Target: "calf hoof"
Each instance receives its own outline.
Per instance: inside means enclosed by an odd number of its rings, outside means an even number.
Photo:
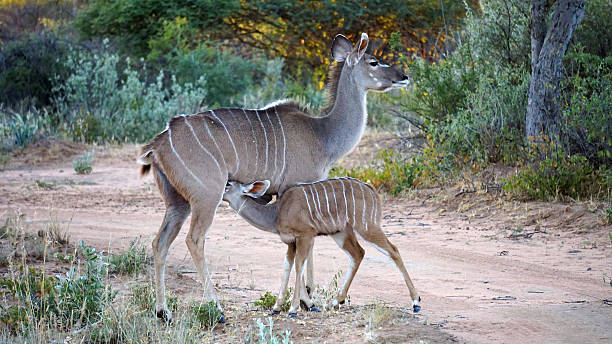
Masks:
[[[340,305],[344,305],[345,304],[345,300],[343,300],[339,302]]]
[[[297,313],[289,313],[289,317],[291,318],[295,318],[297,315]]]
[[[158,318],[163,320],[163,321],[168,323],[171,322],[171,317],[172,319],[171,313],[169,310],[165,310],[163,309],[156,312],[157,319]]]
[[[280,314],[280,311],[274,310],[273,309],[270,313],[270,315],[276,315]]]
[[[413,305],[413,312],[415,313],[417,313],[421,310],[421,306],[419,305]]]
[[[309,297],[312,297],[312,290],[310,286],[306,286],[306,290]]]
[[[313,305],[313,306],[307,309],[307,311],[312,312],[321,312],[319,308]]]
[[[220,313],[217,318],[218,323],[222,323],[222,324],[226,323],[226,318],[223,313]]]

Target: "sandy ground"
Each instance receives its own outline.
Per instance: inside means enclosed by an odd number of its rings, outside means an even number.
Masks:
[[[370,339],[380,342],[406,343],[421,340],[426,342],[523,343],[612,343],[612,306],[602,300],[612,300],[612,288],[603,278],[612,275],[612,228],[603,224],[599,205],[593,202],[573,203],[520,203],[506,200],[494,192],[461,193],[456,190],[426,190],[409,195],[408,199],[387,201],[384,210],[384,230],[400,251],[413,281],[423,300],[421,313],[415,316],[409,312],[411,300],[399,272],[387,258],[365,242],[366,256],[349,292],[351,304],[336,312],[302,314],[294,321],[281,314],[276,319],[277,329],[290,328],[297,342],[366,342]],[[75,175],[71,164],[74,154],[85,148],[73,145],[63,154],[61,148],[45,148],[15,156],[0,176],[0,217],[16,211],[26,214],[29,229],[36,230],[53,217],[68,226],[73,242],[81,240],[99,248],[114,250],[126,248],[134,237],[149,243],[161,223],[164,207],[151,176],[139,179],[134,159],[137,147],[99,148],[91,175]],[[244,325],[265,314],[255,310],[252,304],[266,290],[277,292],[280,280],[285,247],[275,235],[255,230],[223,204],[206,239],[206,254],[220,298],[227,309],[228,323],[215,330],[219,338],[232,342],[243,337]],[[189,229],[186,224],[171,248],[169,258],[168,287],[179,295],[196,299],[201,298],[201,290],[184,240]],[[315,242],[315,277],[320,285],[327,286],[338,271],[348,269],[348,260],[331,239],[322,237]],[[369,305],[383,302],[392,307],[391,319],[377,330],[363,325]],[[37,181],[48,183],[51,187],[37,187]]]

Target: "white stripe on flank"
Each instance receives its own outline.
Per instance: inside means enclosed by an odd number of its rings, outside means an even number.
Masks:
[[[184,120],[187,125],[192,133],[197,143],[200,147],[203,150],[210,156],[217,166],[219,170],[219,171],[222,175],[223,173],[219,164],[215,157],[202,145],[195,132],[192,126],[189,122],[187,118],[188,117],[183,116]]]
[[[341,178],[340,181],[342,185],[343,195],[345,203],[345,222],[348,223],[348,206],[345,189],[344,182]]]
[[[281,171],[279,175],[280,177],[284,179],[283,176],[285,170],[286,164],[286,139],[282,123],[276,107],[274,107],[275,112],[281,131],[281,132],[283,139],[283,162]]]
[[[246,137],[246,135],[240,135],[239,137],[243,139],[244,147],[245,145],[244,156],[243,161],[245,161],[246,167],[244,168],[248,173],[249,169],[249,165],[248,167],[249,162],[248,145]],[[236,123],[236,117],[233,112],[230,108],[227,108],[227,110],[231,116],[234,123]]]
[[[316,202],[315,201],[315,196],[313,191],[312,190],[312,184],[309,185],[309,190],[311,194],[313,202],[313,206],[315,209],[315,215],[322,223],[322,219],[318,211]]]
[[[237,173],[239,169],[239,159],[236,147],[234,142],[227,128],[220,118],[215,114],[213,110],[209,110],[209,111],[213,116],[216,119],[220,122],[224,129],[232,145],[235,154],[236,162],[235,170],[233,174]]]
[[[265,164],[264,175],[267,171],[268,167],[268,143],[267,134],[265,128],[258,112],[258,110],[255,110],[255,112],[260,123],[262,127],[266,144]]]
[[[227,169],[227,164],[224,158],[223,153],[221,150],[214,137],[208,126],[207,120],[206,116],[202,116],[202,119],[203,121],[207,132],[213,141],[213,142],[215,146],[219,152],[221,158],[224,164],[224,168]]]
[[[257,140],[253,126],[251,121],[249,117],[244,109],[242,109],[242,111],[247,120],[248,121],[251,128],[252,133],[253,137],[253,141],[256,155],[255,162],[255,172],[257,175],[258,169],[258,159],[259,161],[258,152],[258,145]]]
[[[200,185],[204,186],[203,182],[188,168],[183,160],[177,152],[174,147],[172,140],[172,135],[170,127],[168,129],[169,144],[173,152],[184,167],[191,175]]]
[[[302,187],[302,190],[304,194],[304,196],[306,200],[309,211],[310,217],[313,222],[313,225],[315,225],[315,221],[313,216],[312,211],[308,197],[308,196],[305,190],[305,187]]]
[[[353,205],[353,219],[352,217],[353,223],[353,227],[355,227],[355,223],[356,209],[356,204],[354,195],[353,182],[349,182],[350,188],[351,186],[351,190]]]
[[[323,219],[324,217],[321,205],[321,203],[317,187],[316,188],[316,184],[313,184],[313,187],[316,193],[316,196],[318,208],[318,212],[323,223]]]
[[[274,138],[274,171],[271,177],[271,180],[274,176],[274,175],[278,173],[277,160],[277,144],[276,131],[272,122],[269,116],[267,109],[266,108],[265,113],[267,118],[269,123],[270,123],[272,130],[272,134]]]

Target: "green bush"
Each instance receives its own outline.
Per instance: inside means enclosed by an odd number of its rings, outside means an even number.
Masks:
[[[291,334],[290,330],[286,330],[283,334],[279,333],[274,330],[274,322],[272,318],[267,318],[267,326],[259,317],[256,321],[257,329],[257,333],[250,332],[245,340],[245,343],[250,344],[290,344],[294,342],[291,339]]]
[[[573,36],[572,41],[579,44],[584,48],[584,52],[604,58],[612,54],[612,21],[609,19],[612,18],[612,3],[608,0],[590,0],[585,2],[586,6],[584,15]]]
[[[260,295],[259,300],[254,302],[254,305],[264,310],[272,310],[278,297],[274,295],[267,291],[264,294]],[[292,288],[289,288],[286,293],[285,298],[285,303],[281,307],[281,311],[285,312],[289,310],[291,297]]]
[[[50,105],[52,101],[52,90],[55,78],[61,83],[65,78],[69,69],[62,62],[68,55],[71,43],[51,33],[37,34],[33,34],[21,40],[3,43],[0,47],[0,102],[12,107],[22,107],[27,108],[31,106],[40,107]]]
[[[150,83],[145,82],[146,71],[140,72],[134,69],[129,59],[123,61],[119,55],[105,51],[92,55],[82,52],[73,51],[64,62],[73,71],[64,83],[57,82],[54,88],[56,94],[55,105],[59,112],[65,114],[72,128],[66,128],[74,139],[90,143],[111,141],[118,142],[144,142],[162,130],[170,118],[179,114],[197,112],[206,94],[204,76],[199,77],[196,84],[179,85],[174,76],[170,77],[170,87],[164,87],[164,73],[160,73],[154,82]],[[125,63],[125,68],[120,70],[120,63]]]
[[[90,151],[85,153],[77,158],[78,159],[73,160],[73,167],[76,173],[79,174],[90,174],[92,171],[92,167],[94,160],[94,151]]]
[[[215,301],[211,301],[207,303],[191,303],[191,310],[194,316],[196,322],[199,326],[207,328],[212,328],[216,324],[217,324],[222,313],[221,312],[216,305]]]
[[[505,179],[504,189],[511,194],[524,198],[545,200],[558,199],[576,199],[609,194],[612,189],[612,179],[608,171],[601,169],[595,169],[584,156],[576,155],[567,155],[555,147],[546,147],[544,143],[542,147],[531,147],[532,153],[537,152],[534,162],[519,170],[517,174]],[[545,155],[543,158],[538,158],[539,153]]]
[[[341,177],[346,176],[361,180],[370,184],[376,189],[385,191],[394,195],[398,195],[403,192],[414,187],[417,179],[420,175],[422,170],[422,165],[415,159],[407,159],[393,150],[388,149],[379,151],[376,159],[367,167],[358,166],[348,170],[341,167],[334,167],[329,174],[330,177]]]
[[[146,248],[142,245],[138,239],[135,239],[130,242],[130,246],[125,252],[118,254],[113,254],[108,257],[108,261],[110,264],[110,272],[126,275],[138,276],[138,275],[148,259],[146,252]]]

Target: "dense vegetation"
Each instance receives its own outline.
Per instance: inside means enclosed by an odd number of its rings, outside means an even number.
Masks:
[[[314,1],[134,1],[94,0],[81,2],[20,0],[0,3],[0,94],[2,162],[10,158],[8,151],[23,147],[45,135],[89,143],[122,142],[144,142],[158,132],[172,115],[218,106],[258,107],[279,98],[295,98],[316,113],[326,100],[322,90],[324,73],[330,62],[328,48],[336,32],[354,36],[363,30],[371,34],[373,53],[402,66],[412,76],[413,86],[405,91],[369,96],[369,124],[408,137],[414,129],[426,139],[421,154],[406,156],[400,151],[382,152],[373,164],[348,171],[337,169],[333,173],[357,176],[392,194],[421,185],[448,184],[467,172],[475,176],[497,162],[517,167],[517,174],[504,180],[506,193],[522,198],[609,198],[612,184],[612,56],[612,32],[608,18],[612,17],[612,5],[606,0],[588,0],[583,20],[576,29],[563,62],[562,78],[557,105],[561,114],[555,135],[528,140],[525,119],[531,75],[530,4],[520,0],[462,1]]]

